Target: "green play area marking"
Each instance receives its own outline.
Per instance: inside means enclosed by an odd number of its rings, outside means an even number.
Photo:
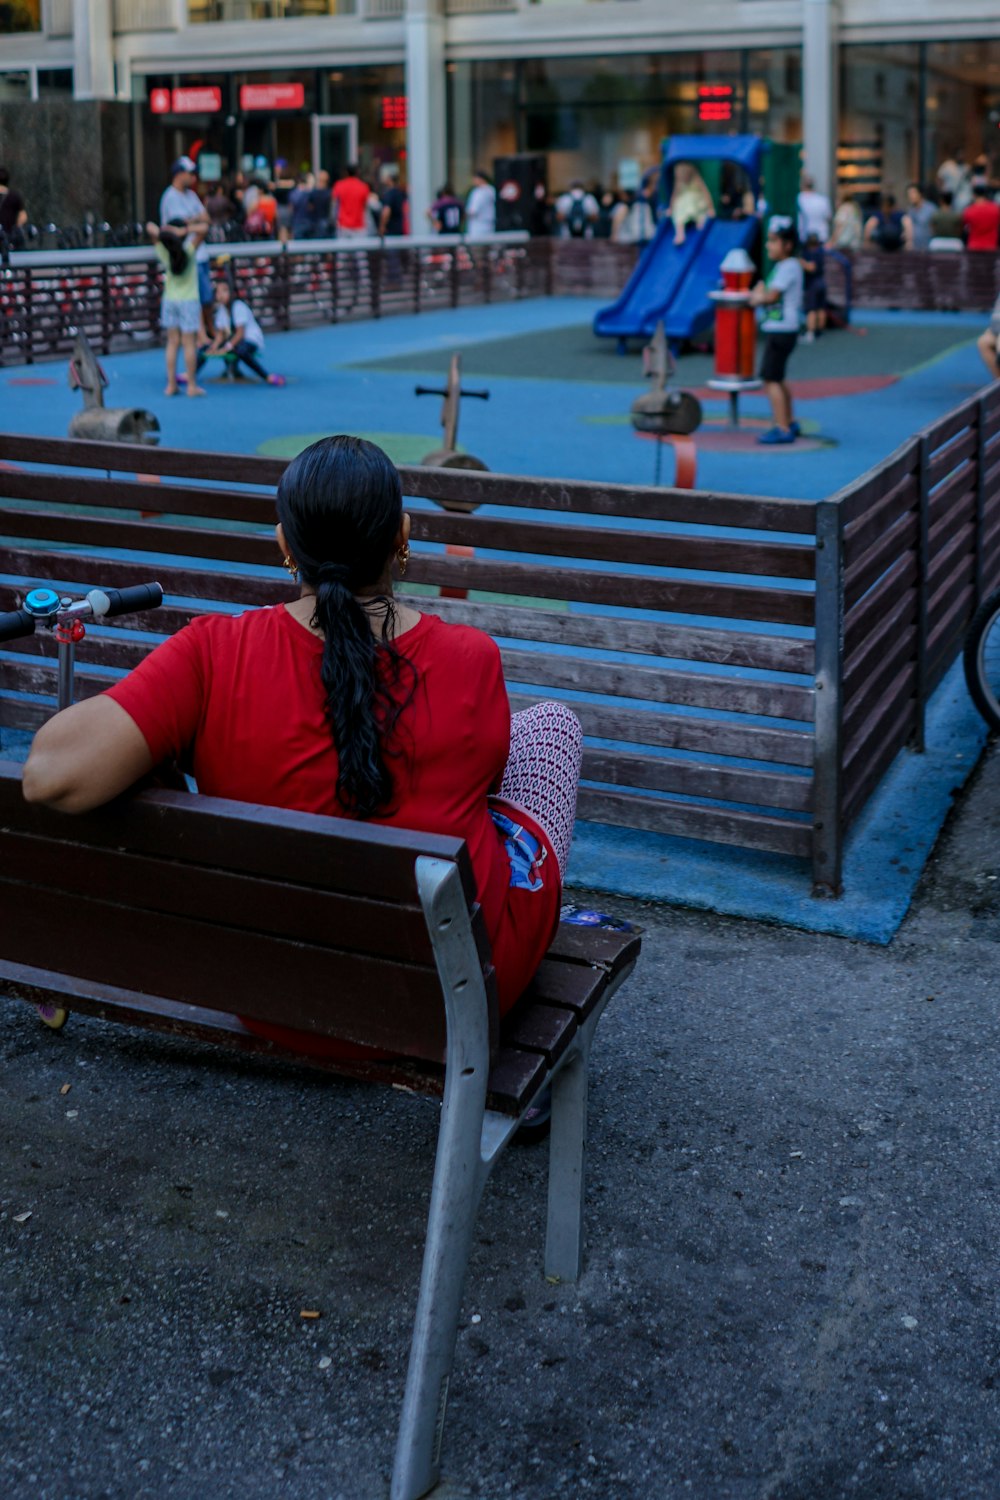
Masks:
[[[617,355],[614,339],[597,339],[587,324],[462,345],[463,376],[643,385],[639,350],[643,340],[631,340],[629,356]],[[797,346],[789,375],[794,380],[905,374],[969,342],[967,325],[865,324],[863,313],[857,313],[850,329],[832,331],[813,344]],[[378,360],[353,362],[351,368],[429,375],[447,374],[451,350],[432,348]],[[676,384],[688,387],[703,385],[713,373],[713,360],[709,354],[684,354],[678,362]]]
[[[426,455],[441,447],[441,434],[428,436],[419,434],[372,431],[365,431],[352,434],[376,444],[385,451],[397,466],[418,466]],[[267,440],[258,445],[257,452],[263,456],[292,459],[311,444],[334,434],[330,432],[314,432],[310,433],[281,435]]]

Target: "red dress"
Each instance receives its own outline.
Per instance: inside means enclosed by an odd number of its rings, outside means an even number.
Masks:
[[[155,764],[169,757],[182,758],[203,794],[312,813],[345,816],[336,795],[337,753],[325,715],[320,667],[324,643],[279,605],[236,616],[201,616],[153,651],[137,669],[107,691],[141,729]],[[559,916],[560,880],[547,837],[528,816],[517,816],[547,849],[540,891],[510,887],[510,863],[487,807],[487,795],[498,787],[509,753],[510,713],[498,647],[485,633],[423,614],[416,625],[396,638],[398,647],[417,671],[415,694],[400,716],[397,734],[407,753],[387,759],[394,785],[391,810],[371,822],[463,838],[468,845],[497,975],[501,1011],[508,1009],[529,984],[553,937]],[[301,1050],[342,1052],[342,1046],[252,1023],[254,1028]]]

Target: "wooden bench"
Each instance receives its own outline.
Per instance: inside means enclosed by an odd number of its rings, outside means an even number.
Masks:
[[[0,894],[4,915],[0,945],[0,993],[257,1053],[290,1056],[246,1029],[238,1015],[388,1050],[394,1061],[353,1063],[301,1058],[311,1066],[443,1098],[421,1281],[391,1489],[392,1500],[415,1500],[435,1484],[462,1293],[479,1199],[488,1177],[527,1109],[551,1080],[553,1101],[545,1270],[552,1277],[575,1281],[580,1269],[588,1056],[593,1034],[607,1001],[635,966],[638,936],[563,925],[528,993],[501,1024],[491,959],[466,847],[461,841],[168,791],[147,792],[73,819],[23,802],[18,765],[0,761]]]

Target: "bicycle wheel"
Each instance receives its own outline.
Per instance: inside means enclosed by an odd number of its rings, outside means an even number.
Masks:
[[[973,618],[966,635],[963,658],[967,685],[974,703],[991,728],[1000,731],[1000,590],[996,590],[984,601]]]

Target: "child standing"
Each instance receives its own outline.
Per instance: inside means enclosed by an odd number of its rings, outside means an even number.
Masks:
[[[246,365],[263,381],[276,386],[282,386],[286,383],[283,376],[268,373],[258,358],[264,346],[264,335],[248,304],[239,298],[234,298],[229,283],[224,280],[218,283],[215,290],[215,309],[214,318],[215,336],[211,344],[198,354],[198,369],[209,355],[234,353],[238,361]]]
[[[826,327],[827,317],[826,303],[825,252],[818,235],[812,231],[807,237],[801,259],[804,275],[804,301],[806,316],[806,331],[803,341],[809,343],[819,338]]]
[[[203,396],[207,393],[197,385],[197,346],[201,323],[198,272],[195,253],[208,230],[200,227],[188,232],[184,221],[174,219],[161,228],[150,221],[146,227],[157,257],[165,267],[165,282],[160,319],[167,336],[165,356],[167,377],[165,395],[172,396],[178,394],[177,369],[178,348],[182,345],[187,376],[187,395],[191,397]]]
[[[758,282],[751,292],[751,303],[763,309],[762,332],[764,336],[764,349],[760,370],[771,407],[774,426],[757,439],[761,444],[772,445],[792,443],[799,434],[799,425],[793,415],[791,394],[785,379],[787,362],[797,342],[803,301],[803,269],[795,254],[795,232],[791,224],[772,221],[767,237],[767,255],[775,263],[766,281]]]

